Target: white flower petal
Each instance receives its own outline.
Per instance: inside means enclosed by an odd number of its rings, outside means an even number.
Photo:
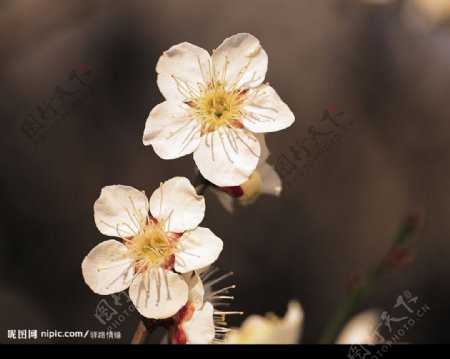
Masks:
[[[134,269],[132,265],[132,260],[126,256],[128,250],[125,245],[116,240],[111,239],[103,242],[93,248],[90,252],[84,259],[82,263],[82,274],[87,285],[97,294],[106,295],[119,292],[129,287],[133,279]]]
[[[201,268],[214,262],[218,257],[223,248],[223,244],[222,240],[215,236],[213,232],[207,228],[199,227],[194,230],[184,233],[179,242],[178,247],[181,251],[175,255],[175,269],[177,272],[184,273]]]
[[[223,191],[216,188],[212,188],[212,190],[216,196],[219,201],[225,209],[227,211],[230,213],[234,213],[234,205],[235,199]]]
[[[344,327],[340,333],[337,339],[336,344],[366,344],[368,345],[377,344],[377,336],[375,335],[378,323],[381,319],[381,313],[377,310],[367,310],[361,313],[350,319],[348,323]]]
[[[265,134],[261,133],[255,133],[254,135],[258,140],[260,144],[261,149],[260,153],[259,164],[266,162],[266,161],[269,156],[270,152],[268,148],[266,143]]]
[[[152,145],[157,155],[164,159],[174,159],[191,153],[198,147],[200,140],[200,124],[190,113],[187,105],[180,102],[172,101],[166,101],[153,108],[146,122],[143,138],[144,145]]]
[[[138,275],[132,283],[129,290],[130,298],[140,314],[147,318],[156,319],[163,319],[168,318],[176,314],[181,307],[186,304],[188,297],[188,286],[181,276],[168,270],[160,269],[152,269]]]
[[[202,137],[199,147],[194,152],[194,160],[201,173],[207,180],[220,187],[239,185],[246,181],[257,165],[260,154],[260,146],[258,141],[252,134],[245,130],[233,128],[233,129],[223,127]]]
[[[191,273],[185,274],[183,276],[188,284],[189,292],[189,299],[194,306],[196,310],[202,308],[204,301],[204,296],[205,292],[204,287],[202,281],[200,277],[195,271]]]
[[[281,100],[279,96],[273,88],[269,86],[263,86],[261,88],[249,91],[250,98],[253,98],[250,103],[244,105],[243,108],[247,114],[242,120],[244,127],[253,132],[258,133],[273,132],[281,130],[291,126],[295,119],[294,115],[287,105]]]
[[[214,309],[211,303],[206,302],[202,308],[198,310],[195,310],[191,319],[182,323],[182,328],[186,336],[187,344],[211,344],[215,336],[215,330],[214,321],[213,317]]]
[[[164,182],[161,187],[154,191],[150,199],[150,212],[155,218],[163,219],[169,228],[165,227],[167,231],[180,233],[193,228],[197,227],[199,223],[203,220],[205,211],[205,201],[203,196],[197,195],[195,190],[188,179],[184,177],[175,177]]]
[[[284,338],[284,343],[288,344],[291,343],[298,343],[302,335],[303,324],[304,318],[304,312],[302,307],[299,302],[295,300],[291,300],[288,304],[288,308],[284,318],[283,319],[283,324],[285,332],[285,335],[279,336],[282,341]]]
[[[280,178],[278,174],[271,165],[265,162],[257,167],[257,171],[260,175],[262,184],[261,187],[261,193],[277,196],[281,195],[282,187],[282,183]]]
[[[138,232],[142,223],[144,223],[148,215],[148,200],[145,194],[134,188],[129,186],[119,185],[105,186],[101,191],[100,197],[96,201],[94,205],[94,217],[97,227],[102,234],[119,237],[132,237]]]
[[[264,317],[257,315],[253,315],[247,318],[239,329],[231,332],[227,335],[226,343],[233,344],[297,344],[301,335],[301,330],[304,316],[303,311],[300,305],[297,301],[291,301],[288,306],[288,310],[284,318],[280,319],[276,318],[273,314],[269,316]]]
[[[250,34],[244,33],[240,33],[226,39],[214,52],[211,56],[217,79],[222,79],[225,71],[224,77],[226,88],[229,90],[234,88],[251,87],[255,87],[263,82],[267,71],[268,63],[268,58],[266,53],[260,44],[259,40]]]
[[[157,83],[160,90],[164,97],[168,100],[177,100],[183,102],[198,95],[198,84],[204,84],[209,82],[209,66],[210,56],[206,50],[187,42],[184,42],[177,45],[173,46],[168,50],[163,53],[158,62],[156,68],[158,75]]]

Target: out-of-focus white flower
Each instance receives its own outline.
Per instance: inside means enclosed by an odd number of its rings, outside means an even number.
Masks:
[[[147,120],[143,137],[143,144],[152,146],[156,153],[163,159],[173,159],[192,153],[196,164],[204,178],[218,186],[235,186],[245,182],[256,168],[260,155],[260,144],[254,134],[278,131],[288,127],[294,122],[294,115],[272,87],[263,83],[267,69],[268,58],[258,39],[248,33],[241,33],[228,38],[210,55],[206,50],[186,42],[173,46],[162,55],[156,66],[158,86],[166,101],[153,108]]]
[[[279,318],[273,314],[269,313],[264,317],[257,315],[253,315],[247,318],[239,329],[231,331],[226,336],[225,342],[229,344],[295,344],[299,342],[304,316],[303,311],[300,305],[297,301],[290,301],[287,312],[283,318]]]
[[[369,345],[374,344],[378,344],[378,339],[375,334],[377,327],[377,325],[380,320],[380,312],[374,309],[370,309],[363,312],[355,316],[349,320],[340,333],[336,341],[336,344],[365,344]]]
[[[420,28],[431,28],[444,22],[450,20],[450,0],[412,0],[405,3],[405,15],[408,22]]]
[[[171,336],[171,344],[207,344],[218,343],[222,341],[224,336],[229,330],[225,319],[226,315],[237,314],[242,314],[241,312],[229,311],[218,311],[219,307],[225,305],[224,300],[230,300],[234,298],[228,295],[229,290],[235,288],[234,285],[214,291],[213,286],[233,274],[231,272],[214,279],[210,278],[217,270],[217,268],[209,268],[200,275],[196,272],[185,274],[184,277],[189,288],[189,300],[173,318],[175,327]]]
[[[187,273],[210,264],[218,258],[223,246],[223,242],[207,228],[197,227],[204,217],[205,207],[204,197],[198,196],[187,178],[175,177],[161,184],[148,200],[144,193],[132,187],[120,185],[108,186],[103,188],[99,197],[94,205],[94,216],[97,227],[102,234],[121,238],[122,242],[113,239],[105,241],[95,247],[83,260],[82,271],[85,281],[95,293],[106,295],[122,291],[129,287],[130,297],[140,314],[147,318],[158,319],[171,317],[187,302],[189,293],[188,286],[180,273]]]
[[[282,189],[282,183],[279,176],[272,166],[266,162],[269,155],[269,151],[263,134],[257,134],[256,136],[260,142],[261,148],[261,155],[257,166],[255,170],[250,176],[248,180],[239,186],[217,187],[211,187],[219,200],[226,210],[232,213],[234,210],[234,206],[235,202],[244,205],[248,205],[255,202],[259,197],[260,195],[265,194],[276,196],[280,196]]]

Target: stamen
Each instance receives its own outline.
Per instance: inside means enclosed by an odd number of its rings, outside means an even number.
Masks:
[[[248,144],[241,138],[237,132],[234,133],[239,140],[245,145],[250,152],[252,154],[257,157],[258,157],[258,156]],[[246,138],[249,140],[255,141],[255,139],[251,137]]]
[[[219,277],[211,281],[208,281],[208,285],[211,286],[215,285],[216,284],[233,275],[234,275],[234,272],[231,271],[227,273],[222,275]],[[202,279],[204,282],[209,279],[208,278],[219,270],[219,268],[215,267],[205,275]]]
[[[166,284],[167,300],[171,300],[170,289],[169,290],[168,276],[166,271],[163,271],[165,283]]]
[[[226,287],[219,290],[215,291],[210,294],[208,294],[208,298],[216,298],[216,295],[222,293],[226,293],[231,289],[235,289],[236,287],[235,285],[231,285],[231,286]],[[221,298],[219,297],[217,297],[217,298]]]
[[[110,269],[120,267],[127,263],[131,263],[131,260],[129,259],[122,259],[122,262],[116,261],[112,263],[109,265],[104,265],[100,267],[100,266],[97,267],[97,271],[109,270]]]
[[[222,145],[223,148],[228,160],[233,164],[234,162],[231,158],[225,145],[224,141],[222,137],[219,132],[219,137],[221,141]]]
[[[159,212],[159,216],[160,216],[162,211],[163,197],[163,182],[160,182],[160,201]]]
[[[125,279],[130,268],[130,266],[129,266],[122,271],[119,276],[106,286],[107,289],[113,285],[116,282],[120,279],[122,278],[123,280]]]
[[[114,226],[102,220],[100,220],[100,224],[101,223],[115,230],[117,234],[118,237],[123,238],[133,236],[135,235],[135,233],[132,229],[131,232],[126,235],[125,236],[120,233],[119,226],[122,224],[116,224],[116,226]]]
[[[228,56],[225,57],[223,72],[222,70],[222,82],[225,83],[227,69],[229,62]]]
[[[237,155],[238,151],[238,148],[236,140],[234,136],[233,135],[233,131],[229,129],[224,129],[225,133],[229,141],[231,147]]]
[[[154,271],[153,272],[155,277],[156,283],[157,293],[157,297],[156,306],[158,306],[160,302],[161,288],[161,279],[159,270],[158,269]],[[156,271],[156,275],[155,273]]]
[[[210,139],[211,137],[211,151],[212,161],[215,161],[214,148],[214,134],[211,134]]]
[[[163,221],[163,225],[164,227],[165,223],[167,223],[167,227],[165,228],[165,232],[170,232],[171,220],[174,210],[175,209],[172,209],[169,214]]]
[[[138,210],[135,205],[133,200],[130,195],[129,197],[134,213],[135,214],[133,214],[137,222],[137,224],[136,225],[139,230],[139,232],[141,228],[145,222],[146,216],[143,215],[140,211],[140,209]],[[127,211],[128,213],[128,208]]]
[[[136,218],[135,214],[132,215],[129,210],[130,209],[126,208],[126,212],[131,222],[136,228],[134,231],[136,232],[134,233],[140,233],[140,227],[139,220],[140,219]],[[137,223],[135,222],[136,220],[137,222]],[[130,228],[132,227],[130,226],[129,226]]]
[[[199,94],[194,91],[194,89],[192,89],[187,81],[182,79],[177,78],[174,74],[172,77],[175,81],[177,86],[177,88],[181,95],[186,98],[194,98],[198,97]]]
[[[200,276],[202,280],[202,282],[206,282],[209,278],[219,270],[219,267],[210,266],[207,270],[201,273]],[[219,281],[220,279],[221,278],[225,276],[224,274],[223,276],[222,276],[218,278],[219,280],[216,279],[211,282],[208,282],[208,285],[213,285]],[[230,272],[228,274],[232,273],[234,272]],[[223,278],[224,279],[227,277]]]
[[[183,130],[187,127],[192,124],[191,120],[190,122],[188,117],[187,119],[186,117],[187,121],[177,129],[174,131],[172,131],[170,132],[168,137],[165,138],[168,140],[179,132]],[[177,119],[176,116],[172,115],[171,117],[174,119]],[[182,116],[185,117],[187,116]],[[186,108],[185,110],[187,110]]]
[[[197,62],[202,76],[204,83],[207,83],[208,82],[203,70],[203,68],[200,61],[200,57],[198,55],[197,58]]]
[[[242,315],[245,313],[243,312],[236,311],[222,312],[218,311],[214,313],[216,314],[231,315]]]
[[[148,270],[144,273],[144,277],[142,282],[141,282],[143,285],[146,297],[145,298],[145,307],[149,306],[148,305],[148,301],[150,300],[150,291],[151,285],[150,283],[151,277],[149,281],[149,272]],[[147,283],[148,287],[146,289],[146,285]],[[142,291],[139,291],[139,295],[140,293]]]
[[[212,343],[223,343],[226,333],[232,330],[227,327],[226,315],[242,315],[243,313],[239,311],[221,311],[216,309],[221,307],[225,307],[230,304],[223,301],[235,299],[233,296],[226,295],[230,290],[235,288],[235,284],[218,290],[213,291],[212,286],[220,282],[233,275],[233,272],[229,272],[222,275],[217,278],[210,280],[211,276],[218,271],[217,267],[211,266],[204,272],[200,274],[205,290],[204,300],[210,302],[214,307],[213,318],[215,326],[215,337]]]

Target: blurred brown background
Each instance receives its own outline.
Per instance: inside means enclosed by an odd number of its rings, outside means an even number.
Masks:
[[[256,206],[238,208],[234,216],[224,211],[214,196],[208,195],[205,224],[224,240],[225,248],[217,264],[225,271],[234,270],[236,287],[233,308],[245,310],[246,314],[274,311],[283,315],[288,299],[299,298],[305,310],[304,342],[314,344],[341,297],[352,274],[366,269],[386,251],[403,217],[412,208],[424,208],[429,222],[419,239],[416,260],[409,268],[386,279],[361,309],[375,307],[390,311],[398,295],[407,289],[432,309],[407,334],[404,341],[418,343],[448,343],[450,327],[449,288],[450,176],[450,29],[445,23],[425,27],[419,12],[405,14],[405,1],[376,6],[358,1],[253,0],[89,1],[0,1],[0,116],[2,120],[0,252],[0,342],[7,342],[7,329],[107,330],[93,314],[101,297],[92,293],[84,283],[80,268],[82,258],[104,237],[95,228],[92,206],[104,185],[121,183],[152,192],[160,182],[178,174],[193,178],[193,156],[171,161],[161,160],[151,148],[141,145],[144,123],[151,108],[163,100],[156,85],[155,64],[163,51],[184,40],[211,50],[225,38],[239,32],[249,32],[258,37],[270,57],[267,78],[297,117],[292,128],[268,136],[272,164],[283,154],[290,156],[290,146],[308,135],[309,126],[320,127],[323,112],[333,106],[345,111],[346,118],[353,118],[358,124],[306,173],[302,181],[286,186],[280,198],[262,197]],[[137,322],[135,312],[115,329],[122,332],[122,339],[108,342],[129,342]],[[102,340],[56,339],[46,342],[106,342]],[[58,86],[64,90],[65,111],[56,98]],[[67,114],[57,125],[54,112]],[[32,122],[39,119],[42,129]],[[76,99],[78,105],[68,110]]]

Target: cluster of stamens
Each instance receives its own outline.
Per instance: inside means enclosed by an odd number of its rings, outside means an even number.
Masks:
[[[200,95],[194,99],[188,102],[195,117],[200,121],[201,131],[203,135],[217,130],[222,127],[226,127],[243,128],[241,120],[244,115],[241,105],[246,96],[247,90],[237,90],[227,91],[222,83],[220,81],[211,83],[206,87],[199,87]]]
[[[124,239],[124,244],[128,247],[131,256],[134,260],[134,264],[136,272],[142,272],[148,269],[159,268],[172,269],[174,262],[174,255],[179,234],[164,232],[164,224],[152,218],[150,218],[148,222],[134,238]]]
[[[236,287],[235,285],[231,285],[218,290],[214,290],[213,287],[218,283],[233,275],[232,271],[216,278],[211,278],[219,269],[216,267],[210,267],[207,271],[203,272],[200,276],[204,285],[205,295],[204,300],[210,302],[214,307],[214,313],[213,315],[215,327],[215,336],[213,343],[219,344],[224,342],[228,332],[232,331],[232,329],[228,327],[227,316],[230,315],[243,315],[243,312],[239,311],[218,310],[224,307],[229,307],[230,303],[228,301],[234,300],[233,296],[228,295],[230,291]]]
[[[185,102],[189,107],[196,119],[200,122],[201,134],[204,135],[224,127],[229,128],[243,128],[242,121],[246,114],[243,108],[244,103],[250,101],[249,91],[248,87],[238,85],[240,81],[248,69],[254,57],[250,57],[248,63],[239,70],[233,80],[226,83],[225,79],[227,75],[229,60],[224,61],[224,65],[220,72],[216,70],[211,60],[209,62],[209,73],[204,73],[201,65],[200,68],[203,78],[203,83],[198,83],[196,87],[191,86],[188,82],[172,74],[172,76],[181,95],[186,98]]]

